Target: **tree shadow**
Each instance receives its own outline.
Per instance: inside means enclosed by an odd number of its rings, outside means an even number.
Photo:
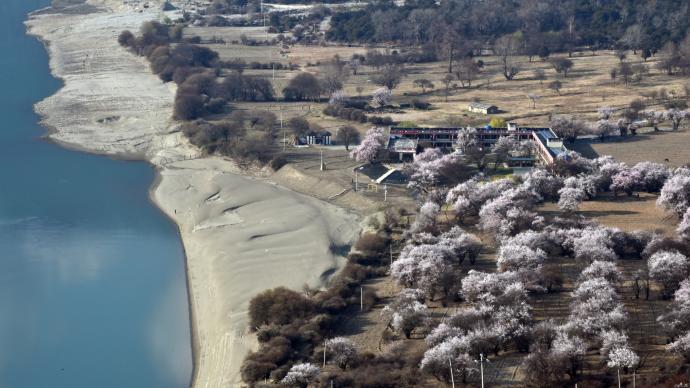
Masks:
[[[618,215],[631,215],[638,214],[638,212],[625,210],[608,210],[604,211],[590,210],[586,210],[582,211],[579,211],[579,213],[587,217],[594,218],[607,216]]]
[[[578,139],[566,145],[573,150],[588,158],[595,158],[601,156],[597,151],[595,151],[592,145],[596,144],[615,143],[632,143],[650,140],[654,136],[661,136],[665,134],[665,132],[654,132],[654,133],[623,136],[611,136],[602,141],[598,139],[589,138],[587,139]]]

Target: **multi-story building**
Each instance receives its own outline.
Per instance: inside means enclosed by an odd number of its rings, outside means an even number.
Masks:
[[[520,165],[530,165],[537,161],[549,165],[553,163],[558,155],[567,151],[561,139],[548,127],[521,127],[514,123],[508,123],[507,128],[492,128],[488,126],[481,128],[474,128],[473,135],[477,137],[478,144],[482,147],[491,147],[500,137],[513,136],[519,141],[533,141],[537,157],[531,158],[515,158],[514,162],[519,162]],[[463,128],[434,128],[426,127],[404,128],[392,126],[389,130],[386,148],[391,159],[409,160],[418,152],[428,147],[448,149],[456,148],[458,136]]]

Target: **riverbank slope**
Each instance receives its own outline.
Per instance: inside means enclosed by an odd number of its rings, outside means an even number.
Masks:
[[[173,84],[164,84],[150,72],[145,59],[133,55],[117,45],[117,36],[123,29],[137,30],[144,21],[162,18],[162,13],[154,0],[149,8],[143,8],[134,1],[90,0],[89,5],[37,12],[26,22],[30,32],[47,44],[53,74],[64,81],[64,86],[56,94],[37,104],[36,109],[43,117],[42,123],[50,129],[49,139],[68,147],[120,158],[146,160],[156,167],[159,175],[150,197],[178,224],[187,257],[188,283],[192,318],[195,368],[194,387],[239,386],[239,366],[247,351],[256,345],[254,336],[246,334],[248,300],[262,290],[282,285],[297,289],[307,284],[313,287],[322,285],[343,260],[335,248],[352,244],[359,231],[359,216],[327,203],[289,190],[272,183],[268,172],[253,177],[243,176],[231,161],[202,155],[184,139],[176,124],[170,120],[175,89]]]

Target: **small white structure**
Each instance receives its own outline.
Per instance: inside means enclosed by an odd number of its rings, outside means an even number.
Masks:
[[[309,145],[313,145],[317,144],[324,145],[332,145],[331,139],[332,135],[329,131],[325,131],[313,132],[309,132],[306,136],[306,143]]]
[[[478,102],[474,102],[469,104],[468,103],[467,110],[471,112],[485,114],[485,115],[498,113],[498,107],[494,105],[483,103]]]

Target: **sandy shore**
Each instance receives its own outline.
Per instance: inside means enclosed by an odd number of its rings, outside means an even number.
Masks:
[[[50,139],[69,147],[118,157],[147,160],[158,169],[158,179],[150,194],[154,202],[178,224],[186,253],[188,281],[192,319],[195,368],[193,387],[214,388],[240,385],[239,368],[245,353],[256,346],[255,337],[247,334],[247,308],[249,299],[260,291],[281,285],[299,289],[305,284],[318,287],[344,261],[331,247],[350,245],[359,233],[359,217],[326,202],[291,191],[271,182],[271,177],[254,178],[241,175],[232,162],[215,157],[202,157],[186,142],[170,119],[175,85],[164,84],[151,74],[146,61],[127,52],[117,44],[117,35],[124,29],[136,30],[144,21],[163,18],[157,6],[139,10],[115,0],[89,0],[100,12],[42,12],[31,17],[27,24],[31,33],[45,42],[49,50],[52,73],[64,81],[64,88],[35,106],[50,130]]]

